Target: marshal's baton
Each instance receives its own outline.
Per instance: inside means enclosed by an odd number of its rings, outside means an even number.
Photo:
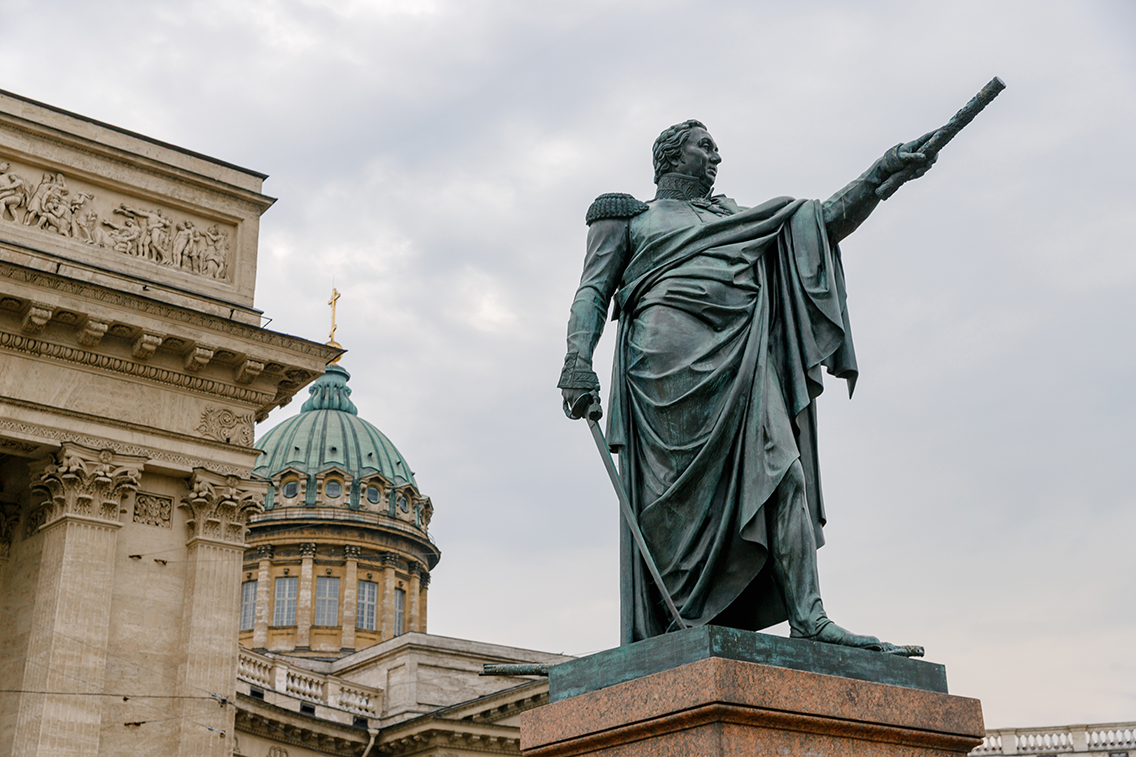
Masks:
[[[671,615],[680,629],[685,629],[690,627],[678,610],[663,580],[651,553],[646,543],[634,512],[615,466],[605,438],[597,422],[602,413],[599,403],[590,395],[585,395],[580,399],[587,399],[589,403],[588,410],[583,413],[618,498],[622,513],[641,556]]]
[[[946,125],[936,131],[918,151],[928,158],[932,158],[960,131],[974,119],[1006,86],[999,77],[995,77],[981,89],[982,90],[961,109],[955,115]],[[876,189],[876,194],[882,201],[887,199],[904,183],[914,177],[915,169],[907,169],[893,174]]]

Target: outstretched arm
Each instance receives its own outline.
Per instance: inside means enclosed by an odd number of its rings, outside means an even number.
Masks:
[[[562,391],[565,413],[571,418],[580,418],[589,403],[584,401],[585,395],[598,400],[599,381],[592,367],[593,352],[603,331],[610,302],[630,257],[629,223],[626,218],[597,219],[589,226],[587,249],[581,280],[570,310],[567,331],[567,353],[558,386]]]
[[[910,167],[915,169],[915,177],[921,176],[935,162],[935,158],[926,156],[919,150],[935,132],[931,132],[909,143],[898,145],[890,150],[859,177],[825,201],[823,206],[825,223],[831,240],[834,244],[849,236],[866,219],[880,202],[875,190],[893,174],[904,171]]]

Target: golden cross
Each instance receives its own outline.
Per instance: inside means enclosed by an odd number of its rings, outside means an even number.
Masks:
[[[337,329],[336,318],[336,310],[337,302],[341,296],[333,286],[333,293],[331,299],[327,302],[331,307],[331,327],[327,344],[334,347],[342,347],[335,340],[335,333]],[[337,358],[331,362],[336,364],[339,358]]]

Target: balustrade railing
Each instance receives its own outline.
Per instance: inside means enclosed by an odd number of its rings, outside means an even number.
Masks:
[[[238,678],[265,691],[272,691],[298,699],[322,705],[356,715],[372,718],[380,718],[383,699],[383,691],[294,666],[288,662],[242,649],[238,661]]]
[[[1047,757],[1052,755],[1086,753],[1112,754],[1116,757],[1136,757],[1136,722],[1127,722],[1059,727],[1001,729],[988,731],[983,743],[970,752],[971,757],[988,757],[992,755],[1020,755],[1024,757]]]

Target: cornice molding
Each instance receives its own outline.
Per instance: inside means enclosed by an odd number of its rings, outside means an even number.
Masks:
[[[0,418],[0,429],[42,438],[51,439],[62,443],[73,442],[98,449],[109,449],[124,455],[133,455],[153,460],[164,461],[181,467],[190,468],[206,467],[223,475],[248,476],[250,471],[234,466],[224,465],[205,459],[171,453],[162,449],[125,444],[114,441],[77,433],[64,429]],[[212,447],[223,448],[227,445],[191,437],[182,437],[193,441],[198,444],[204,443]],[[103,418],[98,418],[100,422],[131,429],[135,425]],[[84,415],[67,411],[52,410],[56,413],[78,417]],[[32,405],[12,400],[1,400],[7,403],[17,405]],[[144,430],[152,432],[152,428]]]
[[[71,347],[15,333],[0,331],[0,349],[66,362],[138,378],[206,395],[255,405],[258,409],[272,402],[279,395],[226,384],[221,382],[109,355],[96,353],[77,347]]]
[[[262,328],[125,293],[50,273],[34,270],[6,261],[0,261],[0,278],[6,278],[35,286],[51,289],[67,294],[105,302],[121,307],[212,331],[224,333],[256,343],[264,344],[328,361],[344,352],[344,350]]]

